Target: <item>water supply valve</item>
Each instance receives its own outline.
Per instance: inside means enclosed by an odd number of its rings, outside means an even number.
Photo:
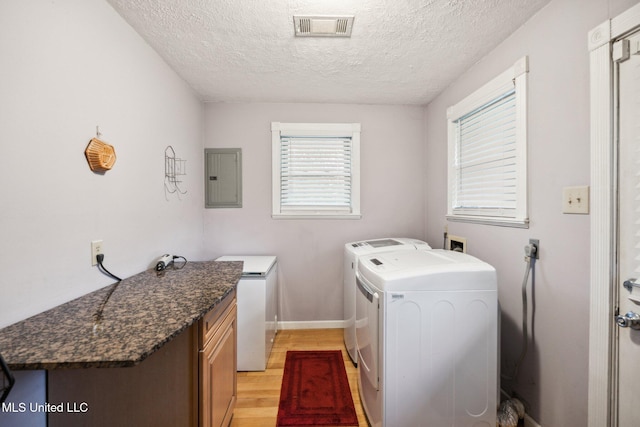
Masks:
[[[636,330],[640,330],[640,315],[634,312],[630,311],[623,315],[616,315],[616,323],[621,327],[625,328],[629,327]]]

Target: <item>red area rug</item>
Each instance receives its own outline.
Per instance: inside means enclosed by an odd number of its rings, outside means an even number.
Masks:
[[[287,351],[277,421],[277,427],[291,426],[358,426],[358,422],[343,360],[342,352],[338,350],[332,351]]]

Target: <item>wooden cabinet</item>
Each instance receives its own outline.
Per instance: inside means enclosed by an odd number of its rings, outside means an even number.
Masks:
[[[196,351],[198,343],[195,327],[191,327],[173,339],[136,366],[115,368],[60,369],[48,371],[47,377],[48,389],[47,401],[51,403],[69,402],[73,405],[83,405],[85,412],[64,411],[47,413],[49,427],[108,427],[119,426],[154,427],[198,427],[198,360]]]
[[[52,403],[68,402],[89,410],[83,412],[56,412],[48,414],[48,426],[53,427],[106,427],[117,426],[168,427],[227,427],[230,423],[236,401],[236,297],[234,291],[197,322],[135,367],[113,368],[65,369],[48,371],[48,401]]]
[[[201,319],[199,326],[199,419],[200,427],[225,427],[230,424],[237,397],[237,339],[236,300],[234,296],[226,303],[215,308]]]

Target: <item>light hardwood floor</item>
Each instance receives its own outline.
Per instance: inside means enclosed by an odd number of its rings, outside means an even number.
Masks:
[[[237,381],[238,393],[237,405],[231,423],[231,427],[274,427],[276,423],[281,385],[285,358],[287,350],[342,350],[343,358],[360,427],[367,427],[367,423],[360,402],[357,387],[357,371],[350,359],[343,344],[343,329],[314,329],[312,330],[279,330],[265,372],[239,372]]]

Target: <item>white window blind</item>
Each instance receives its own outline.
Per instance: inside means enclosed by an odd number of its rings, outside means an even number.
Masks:
[[[359,193],[360,189],[359,162],[360,123],[337,124],[315,123],[286,123],[272,122],[272,179],[273,183],[272,196],[272,217],[277,218],[325,217],[330,218],[360,218],[360,210]]]
[[[527,200],[527,135],[526,104],[528,61],[525,56],[507,70],[455,105],[448,109],[449,178],[448,183],[448,219],[452,220],[522,227],[528,227]]]
[[[516,187],[517,170],[515,90],[511,90],[492,102],[456,120],[457,178],[458,184],[454,190],[454,209],[468,208],[475,209],[502,209],[515,211],[517,202]]]
[[[350,213],[351,203],[351,138],[337,138],[281,137],[281,180],[280,187],[282,208],[307,209],[338,209]]]

